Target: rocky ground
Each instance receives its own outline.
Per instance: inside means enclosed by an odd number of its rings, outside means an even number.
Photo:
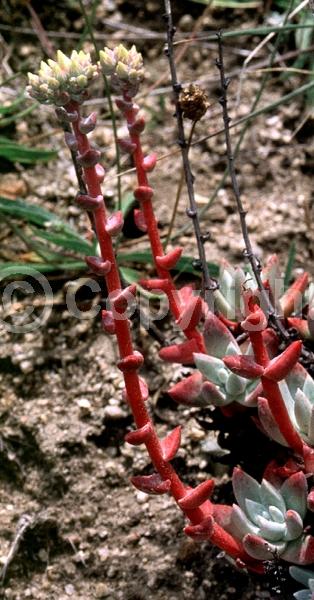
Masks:
[[[0,353],[0,488],[0,564],[7,565],[1,598],[51,600],[107,598],[111,600],[248,600],[293,597],[286,589],[285,572],[271,564],[269,576],[261,579],[236,571],[211,544],[197,544],[183,536],[184,519],[169,497],[149,497],[131,487],[130,476],[150,472],[144,451],[125,445],[123,438],[133,421],[120,395],[123,385],[116,367],[117,353],[113,340],[104,336],[97,318],[78,320],[66,310],[67,273],[53,275],[54,307],[45,325],[33,332],[11,334],[2,322]],[[262,259],[276,251],[284,267],[292,240],[296,246],[296,269],[306,268],[313,275],[313,199],[311,181],[313,120],[301,126],[308,109],[302,96],[257,119],[250,126],[236,164],[255,250]],[[110,39],[139,38],[132,26],[157,33],[157,37],[139,45],[147,63],[147,76],[141,101],[149,125],[144,136],[145,148],[155,149],[161,159],[151,181],[156,187],[155,203],[162,234],[166,234],[176,187],[180,177],[180,157],[174,153],[176,136],[168,78],[159,80],[168,67],[162,51],[162,23],[157,2],[108,2],[100,2],[97,9],[97,32],[110,34]],[[45,166],[6,168],[0,175],[0,192],[2,196],[21,197],[54,211],[84,233],[88,225],[72,203],[76,190],[75,175],[51,110],[47,106],[17,123],[8,133],[23,143],[58,148],[58,159]],[[196,412],[174,406],[165,390],[182,376],[182,368],[160,365],[157,344],[137,322],[132,325],[137,346],[145,354],[146,364],[144,371],[151,393],[151,411],[161,435],[177,424],[183,424],[183,440],[175,466],[189,485],[205,480],[211,473],[218,478],[217,498],[230,498],[229,468],[214,461],[208,453],[208,442],[213,437],[199,425]],[[203,226],[212,232],[207,248],[208,259],[215,262],[225,258],[238,264],[243,258],[243,245],[230,184],[226,182],[203,218]],[[193,44],[179,61],[180,78],[185,82],[202,81],[211,105],[206,117],[198,125],[193,139],[204,138],[221,128],[217,74],[214,66],[215,44]],[[220,181],[225,167],[223,137],[209,137],[191,148],[190,157],[196,179],[196,196],[199,207],[203,209]],[[40,44],[36,37],[4,29],[2,42],[10,69],[36,69],[41,56]],[[116,186],[112,130],[101,97],[93,104],[100,113],[100,124],[94,137],[109,168],[104,187],[107,197],[115,200]],[[33,3],[46,30],[81,32],[84,26],[76,3],[70,3],[67,11]],[[239,91],[239,77],[235,75],[230,88],[231,115],[235,119],[248,114],[263,75],[253,71],[245,76]],[[244,57],[257,44],[257,38],[240,38],[228,44],[226,52],[227,70],[238,74]],[[295,75],[292,83],[272,73],[260,105],[267,105],[306,81],[303,75]],[[243,12],[209,11],[200,23],[203,32],[220,26],[236,28],[243,26]],[[174,3],[179,32],[192,30],[205,7],[199,3]],[[1,224],[1,260],[10,260],[26,251],[6,224]],[[185,225],[186,194],[182,193],[175,227],[186,254],[196,256],[195,244],[190,232],[181,230]],[[10,27],[31,27],[29,13],[13,3],[4,7],[3,22]],[[121,250],[147,248],[147,239],[122,241]],[[19,91],[13,83],[0,88],[1,100],[12,99]],[[135,176],[130,172],[122,178],[123,194],[132,190]],[[262,14],[245,13],[246,26],[262,23]],[[59,42],[65,51],[74,46],[66,36]],[[163,325],[163,335],[170,336],[167,323]],[[259,58],[266,60],[269,53],[264,49]],[[123,158],[123,169],[130,166]]]

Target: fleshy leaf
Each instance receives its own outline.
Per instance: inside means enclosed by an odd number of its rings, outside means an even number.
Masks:
[[[286,521],[287,531],[286,538],[288,541],[296,539],[301,536],[304,528],[303,525],[303,520],[297,512],[293,510],[289,510],[286,514]]]
[[[221,369],[226,370],[223,362],[221,359],[201,353],[195,353],[194,358],[196,366],[206,379],[212,382],[220,387],[222,382],[221,381],[221,377],[219,377],[219,372]]]
[[[306,513],[307,507],[307,500],[308,488],[306,478],[303,472],[299,471],[287,479],[283,484],[281,488],[280,492],[284,499],[287,509],[291,509],[297,512],[301,517],[303,519]]]
[[[236,348],[239,354],[240,351],[234,338],[228,329],[216,315],[209,311],[206,318],[204,329],[204,338],[207,351],[209,355],[218,358],[224,357],[227,353],[227,348],[230,343]]]
[[[271,560],[275,554],[282,554],[287,544],[283,543],[273,544],[264,540],[260,536],[249,534],[243,539],[243,544],[244,548],[249,555],[258,560]]]
[[[254,501],[259,503],[261,502],[260,489],[260,485],[249,475],[242,470],[242,469],[236,468],[235,467],[233,471],[232,482],[234,494],[239,505],[244,512],[246,509],[246,501],[248,498]]]
[[[270,482],[265,479],[263,479],[261,484],[260,489],[261,500],[264,505],[269,506],[274,506],[278,508],[283,514],[286,512],[286,505],[284,500],[281,494]]]

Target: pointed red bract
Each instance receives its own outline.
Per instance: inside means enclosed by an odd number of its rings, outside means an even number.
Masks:
[[[192,364],[194,363],[194,353],[198,352],[198,345],[196,339],[192,339],[182,343],[169,346],[163,348],[159,351],[159,355],[162,360],[173,363]]]
[[[76,197],[76,202],[80,208],[82,208],[88,211],[95,211],[100,208],[103,204],[103,196],[100,194],[96,196],[95,197],[88,194],[84,194],[78,193]]]
[[[154,169],[156,165],[157,159],[157,155],[156,153],[152,153],[144,157],[142,164],[143,168],[145,172],[152,172]]]
[[[264,368],[260,365],[255,362],[253,358],[249,356],[239,355],[231,355],[223,358],[223,361],[228,368],[235,374],[248,379],[254,379],[258,378],[262,376],[264,372]]]
[[[178,320],[178,324],[184,332],[192,331],[198,326],[199,322],[202,317],[203,309],[203,299],[199,296],[193,296],[190,300],[186,307],[182,312]]]
[[[139,281],[139,285],[145,289],[149,290],[150,291],[161,291],[165,293],[168,291],[169,287],[169,283],[168,279],[142,279]]]
[[[174,268],[176,265],[181,256],[183,249],[182,247],[176,247],[164,255],[155,257],[156,264],[161,268],[166,270],[170,270]]]
[[[308,285],[309,277],[308,273],[304,272],[299,276],[280,299],[280,303],[283,313],[284,317],[290,316],[294,311],[300,307],[302,296]]]
[[[139,230],[146,234],[147,231],[147,227],[145,219],[143,212],[139,209],[134,209],[134,220],[135,224]]]
[[[162,453],[164,460],[168,462],[172,460],[175,456],[180,446],[181,440],[181,426],[178,426],[164,438],[161,441]]]
[[[149,186],[138,186],[134,191],[134,197],[140,202],[145,202],[151,200],[152,197],[154,193],[153,189]]]
[[[265,369],[264,373],[264,377],[273,381],[278,382],[285,378],[291,371],[298,361],[299,360],[302,348],[302,341],[295,341],[290,344],[279,356],[271,360],[269,364]]]
[[[102,326],[105,332],[111,335],[115,334],[116,332],[115,322],[111,311],[103,310],[102,311]]]
[[[214,488],[215,484],[213,479],[202,482],[196,488],[187,490],[186,494],[178,503],[182,510],[191,510],[197,508],[202,505],[205,501],[209,499],[211,495]]]
[[[108,216],[107,222],[105,228],[107,233],[112,237],[118,235],[122,230],[124,222],[123,215],[121,211],[118,211],[114,213],[109,217]]]
[[[214,521],[213,517],[209,516],[200,523],[195,525],[189,525],[184,528],[184,533],[196,541],[204,541],[209,540],[213,531]]]
[[[136,284],[132,284],[117,293],[110,299],[113,307],[114,307],[115,311],[123,313],[128,307],[133,300],[136,294],[136,288],[137,290]]]
[[[166,493],[170,491],[171,485],[170,480],[164,480],[156,473],[151,475],[145,476],[133,476],[131,479],[132,484],[138,489],[143,492],[148,494],[157,495],[161,495]]]
[[[128,443],[135,446],[140,445],[147,442],[151,437],[153,432],[153,428],[150,422],[148,423],[142,427],[134,431],[132,431],[126,434],[124,439]]]
[[[79,131],[83,134],[87,134],[94,130],[96,125],[97,119],[97,114],[96,112],[92,112],[88,117],[80,119],[78,125]]]
[[[107,275],[110,271],[111,267],[111,262],[107,260],[108,261],[103,261],[100,257],[94,256],[85,256],[85,261],[87,265],[93,273],[99,276],[103,276]]]
[[[307,320],[295,317],[290,317],[287,319],[289,327],[296,329],[300,336],[304,339],[305,339],[309,338],[311,334],[310,335],[309,325]]]
[[[183,404],[190,406],[195,406],[194,402],[197,402],[201,392],[203,382],[203,378],[200,372],[197,371],[185,379],[183,379],[168,390],[168,393],[175,402]]]
[[[118,361],[117,366],[122,372],[130,372],[135,371],[140,368],[143,364],[144,360],[143,356],[140,352],[136,351],[135,351],[131,354]]]

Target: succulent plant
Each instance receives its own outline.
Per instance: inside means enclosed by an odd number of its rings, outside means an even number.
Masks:
[[[207,385],[207,397],[214,406],[226,406],[232,402],[236,402],[250,406],[256,405],[258,392],[257,387],[259,382],[245,379],[245,378],[231,372],[221,359],[226,356],[242,355],[240,348],[235,339],[224,324],[213,313],[209,312],[206,319],[204,331],[204,337],[206,348],[208,354],[200,353],[195,353],[194,358],[196,366],[199,370],[207,382],[211,384],[211,393]]]
[[[255,289],[256,286],[253,278],[249,273],[246,275],[242,268],[234,267],[225,260],[221,261],[219,273],[219,288],[214,292],[215,304],[216,307],[222,315],[228,319],[234,320],[238,322],[243,318],[243,289],[248,287]]]
[[[46,62],[42,61],[38,74],[28,73],[29,84],[26,89],[30,95],[41,103],[46,104],[54,104],[60,106],[64,106],[71,100],[81,102],[86,99],[87,89],[91,82],[98,77],[98,67],[92,64],[90,54],[82,51],[78,52],[74,50],[69,58],[58,49],[56,61],[49,59]]]
[[[115,92],[119,94],[127,93],[129,97],[135,96],[144,77],[144,72],[142,55],[137,51],[134,45],[132,47],[129,51],[121,44],[112,50],[105,48],[99,53],[100,61],[100,67],[103,73],[111,78],[111,85]]]
[[[295,429],[307,445],[314,446],[314,382],[311,376],[307,372],[302,365],[297,364],[287,376],[284,380],[279,383],[280,390],[291,421]],[[262,397],[258,399],[258,407],[259,417],[263,427],[270,437],[282,445],[287,445],[287,443],[281,434],[270,410],[268,401]]]
[[[277,488],[264,478],[260,484],[250,476],[238,468],[234,468],[232,481],[234,493],[238,504],[233,504],[229,527],[230,532],[243,543],[244,548],[249,555],[258,560],[270,560],[274,554],[293,562],[307,564],[313,561],[313,537],[304,535],[303,520],[307,510],[307,499],[308,489],[305,474],[300,471],[287,478],[281,486]]]
[[[298,582],[304,585],[308,589],[301,590],[294,593],[294,598],[297,600],[314,600],[314,571],[294,566],[291,566],[289,570],[290,575]]]
[[[268,291],[270,298],[277,311],[285,317],[289,317],[300,309],[305,301],[313,303],[314,294],[311,285],[307,291],[308,283],[308,274],[305,272],[298,276],[292,285],[284,292],[284,280],[279,267],[279,261],[277,255],[272,255],[268,260],[261,272],[261,276],[265,287]],[[224,317],[238,322],[242,320],[245,312],[244,308],[244,292],[248,290],[257,291],[257,285],[254,276],[248,266],[244,272],[241,268],[235,268],[226,261],[222,261],[219,274],[219,288],[215,293],[215,305]],[[303,320],[292,318],[290,325],[298,328],[298,322],[302,322],[299,327],[307,328],[309,338],[309,325],[311,325],[313,330],[312,321],[308,322]]]

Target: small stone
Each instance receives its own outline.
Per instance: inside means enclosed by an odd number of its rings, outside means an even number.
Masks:
[[[104,583],[98,583],[95,588],[95,596],[98,600],[99,599],[108,597],[111,592],[110,591],[109,587]]]
[[[136,494],[136,499],[139,504],[143,504],[148,501],[148,496],[145,492],[139,491]]]
[[[103,539],[104,540],[108,538],[108,530],[104,529],[100,531],[99,531],[98,535],[100,539]]]
[[[193,17],[189,14],[184,14],[179,21],[178,25],[181,31],[187,32],[192,30],[194,26],[194,21]]]
[[[78,398],[76,402],[79,408],[81,417],[82,416],[87,416],[91,414],[91,409],[92,409],[90,401],[86,398]]]
[[[109,550],[107,546],[105,546],[98,548],[97,551],[100,561],[101,562],[105,562],[107,559],[109,555]]]
[[[28,360],[22,360],[19,365],[22,372],[25,373],[25,374],[30,373],[34,370],[34,366],[32,362]]]
[[[73,596],[74,592],[75,594],[75,589],[73,585],[71,584],[69,584],[65,586],[65,593],[69,596]]]
[[[104,417],[109,420],[116,420],[120,419],[125,418],[126,414],[119,406],[111,405],[109,405],[105,407],[104,412]]]
[[[41,561],[47,563],[48,561],[49,556],[46,550],[44,549],[40,549],[39,553],[38,551],[38,556]]]

